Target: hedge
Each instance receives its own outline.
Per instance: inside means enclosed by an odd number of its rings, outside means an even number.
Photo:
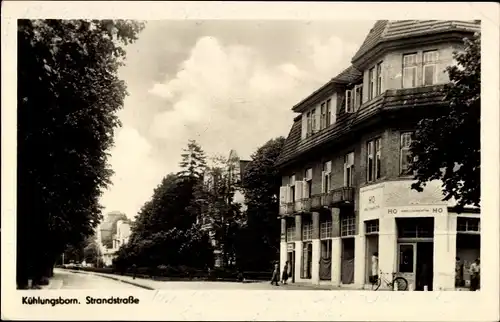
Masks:
[[[155,268],[145,267],[138,267],[135,274],[137,277],[152,278],[156,280],[211,280],[238,281],[242,277],[248,280],[271,280],[272,272],[256,272],[248,271],[242,272],[242,276],[239,275],[239,272],[235,270],[220,268],[214,268],[209,272],[184,266],[175,267],[166,265],[161,265]],[[130,276],[134,275],[133,269],[131,267],[121,271],[113,267],[106,267],[100,268],[94,267],[68,266],[64,267],[60,266],[55,267],[92,272],[112,274],[117,274]]]

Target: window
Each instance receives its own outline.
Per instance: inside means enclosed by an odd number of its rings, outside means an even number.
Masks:
[[[304,194],[303,194],[305,198],[311,198],[312,184],[312,168],[309,168],[305,170],[305,174],[304,179],[306,181],[305,184],[305,190]]]
[[[348,113],[352,113],[353,111],[353,103],[352,90],[347,90],[346,92],[345,101],[346,99],[345,106],[345,112]]]
[[[326,102],[323,102],[321,105],[320,125],[320,129],[322,129],[326,128]]]
[[[401,134],[400,149],[400,174],[403,175],[411,175],[410,169],[410,165],[412,161],[411,159],[410,148],[413,138],[413,132],[405,132]]]
[[[381,175],[380,176],[381,168],[381,137],[367,142],[367,181],[369,182],[375,180],[380,179]]]
[[[290,198],[287,199],[291,201],[291,202],[295,202],[295,175],[291,175],[289,179],[290,190]]]
[[[306,136],[310,136],[312,133],[312,124],[311,111],[309,111],[308,113],[307,111],[306,117],[307,121],[307,125]]]
[[[331,238],[333,237],[332,222],[330,219],[329,221],[327,221],[321,222],[320,227],[320,238],[322,239]]]
[[[480,231],[480,220],[479,218],[459,217],[457,219],[457,232],[464,233],[479,233]]]
[[[322,193],[327,193],[330,189],[330,185],[331,165],[331,161],[330,161],[323,163],[322,182]]]
[[[326,126],[324,127],[327,127],[331,125],[331,99],[328,99],[326,102]]]
[[[381,62],[377,64],[376,69],[377,84],[376,95],[378,95],[382,93],[382,62]]]
[[[346,187],[350,187],[353,185],[354,169],[354,152],[353,152],[346,154],[344,160],[344,186]]]
[[[403,55],[403,88],[411,88],[416,87],[417,67],[417,54],[415,53],[413,54],[409,54]]]
[[[378,234],[379,230],[379,220],[377,219],[375,220],[370,220],[365,222],[365,233],[366,235],[373,234]]]
[[[356,85],[354,88],[354,109],[355,111],[358,110],[362,103],[362,85]]]
[[[367,144],[367,180],[368,182],[373,181],[374,177],[373,175],[374,171],[374,141],[369,141]]]
[[[302,230],[302,237],[303,241],[313,240],[312,239],[312,230],[313,232],[312,222],[308,221],[307,221],[305,222],[304,222]]]
[[[287,242],[294,241],[295,239],[295,233],[296,231],[295,224],[294,222],[290,222],[290,224],[287,223],[286,236],[286,240]]]
[[[341,219],[341,236],[343,237],[350,236],[354,236],[356,233],[356,227],[355,216],[351,215],[350,216],[346,216]]]
[[[376,96],[375,89],[376,79],[375,68],[371,68],[369,71],[369,86],[368,95],[368,99],[372,99]]]
[[[432,85],[436,83],[437,75],[437,70],[438,52],[435,50],[431,51],[427,51],[423,53],[423,85],[425,86]]]

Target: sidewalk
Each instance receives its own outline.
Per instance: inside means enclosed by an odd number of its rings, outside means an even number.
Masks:
[[[111,279],[143,288],[151,290],[166,289],[205,289],[209,288],[220,289],[238,289],[269,290],[273,289],[278,290],[282,289],[293,290],[362,290],[358,287],[350,286],[341,286],[343,287],[325,284],[315,285],[308,283],[289,283],[285,285],[281,284],[278,287],[271,285],[269,281],[248,281],[248,283],[216,281],[160,281],[144,278],[139,278],[133,279],[133,277],[112,274],[92,272],[82,271],[78,271],[68,270],[74,273],[85,274],[91,274]]]

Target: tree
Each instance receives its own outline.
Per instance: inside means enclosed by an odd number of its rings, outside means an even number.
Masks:
[[[93,232],[101,219],[101,207],[98,201],[103,189],[109,185],[112,172],[107,162],[107,152],[113,143],[114,129],[120,125],[116,112],[122,107],[126,92],[125,84],[117,76],[118,69],[123,63],[126,54],[123,46],[136,40],[144,25],[138,22],[122,20],[18,20],[18,127],[17,256],[17,288],[25,288],[29,279],[33,279],[35,284],[45,276],[50,276],[53,265],[68,245],[77,245]]]
[[[411,188],[421,192],[429,180],[441,180],[445,200],[453,199],[457,201],[458,211],[466,205],[480,206],[480,112],[481,56],[480,34],[476,34],[473,39],[464,39],[465,51],[460,53],[454,53],[454,58],[457,62],[458,66],[451,66],[446,69],[451,82],[444,88],[445,98],[449,103],[437,117],[422,119],[418,124],[414,140],[411,146],[411,154],[414,159],[410,169],[416,172],[415,181]]]
[[[181,170],[178,174],[179,177],[184,178],[195,179],[199,179],[203,177],[204,172],[206,165],[206,157],[204,152],[198,143],[194,140],[189,140],[187,148],[184,149],[184,153],[182,155],[182,160],[180,164]]]
[[[234,197],[237,186],[237,179],[234,175],[237,160],[227,159],[219,155],[217,155],[211,158],[211,165],[206,168],[203,181],[196,186],[195,196],[195,200],[201,210],[199,218],[203,225],[209,225],[209,229],[213,234],[213,239],[216,241],[217,247],[221,252],[224,266],[229,266],[235,259],[235,240],[242,222],[241,204],[234,202]]]
[[[281,179],[278,168],[275,165],[285,141],[285,137],[279,137],[269,141],[257,150],[252,156],[252,160],[246,167],[243,175],[242,186],[247,206],[246,215],[246,226],[244,232],[241,233],[241,238],[238,243],[239,262],[244,262],[247,267],[253,269],[269,269],[271,261],[275,260],[279,252],[280,234],[280,223],[277,219],[277,215],[279,211],[279,203],[278,199],[281,183]]]

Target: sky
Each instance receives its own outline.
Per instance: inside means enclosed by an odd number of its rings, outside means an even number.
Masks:
[[[279,136],[287,136],[295,115],[290,108],[350,65],[350,60],[365,38],[375,21],[243,21],[218,20],[205,21],[183,20],[147,21],[137,41],[126,47],[127,55],[126,65],[119,70],[119,77],[126,82],[129,94],[119,115],[123,126],[115,131],[115,145],[110,152],[109,162],[114,172],[111,185],[103,194],[101,201],[105,214],[111,211],[122,211],[132,220],[143,205],[152,196],[153,190],[169,172],[178,172],[182,152],[190,139],[196,140],[209,157],[216,154],[228,156],[230,149],[235,149],[241,159],[250,159],[253,152],[269,140]]]

